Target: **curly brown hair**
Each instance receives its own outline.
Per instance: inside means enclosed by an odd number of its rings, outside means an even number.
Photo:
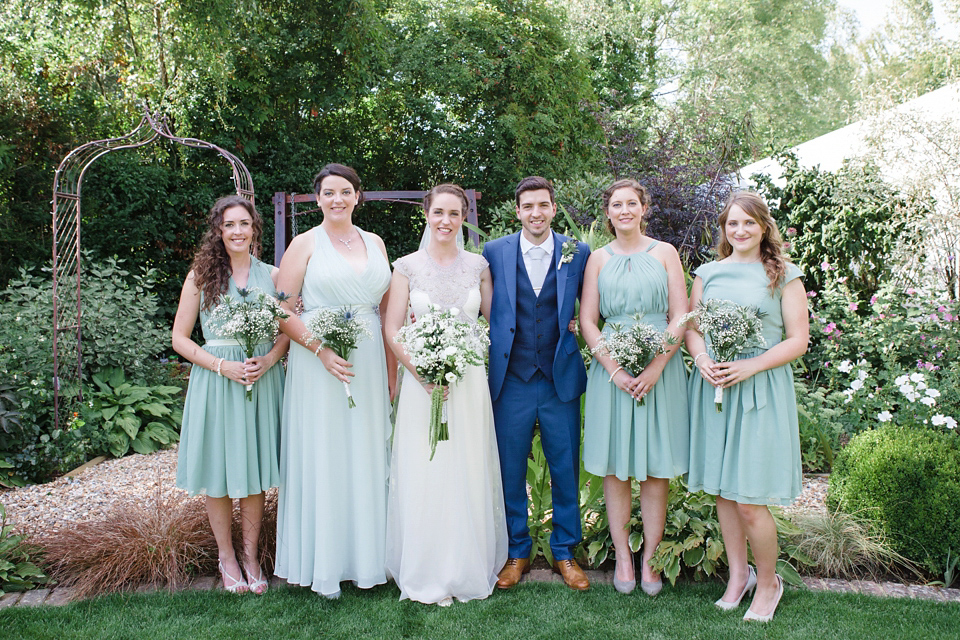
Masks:
[[[615,191],[622,188],[629,188],[634,190],[644,208],[644,213],[648,212],[651,201],[649,193],[645,187],[635,180],[631,179],[622,179],[613,183],[606,189],[602,195],[602,206],[605,217],[605,225],[607,229],[612,235],[616,236],[615,229],[609,217],[606,216],[609,206],[610,199]],[[640,231],[644,234],[646,227],[646,220],[645,216],[640,219]]]
[[[730,194],[718,218],[718,224],[720,228],[720,240],[717,245],[716,250],[720,260],[732,255],[733,249],[726,237],[725,225],[731,209],[734,205],[738,206],[761,226],[763,234],[760,244],[761,260],[770,283],[769,288],[772,296],[782,283],[786,273],[788,261],[783,255],[781,235],[765,201],[758,194],[748,191],[741,191]]]
[[[251,216],[253,223],[253,236],[251,244],[251,253],[258,258],[260,251],[260,240],[263,224],[262,219],[251,201],[241,196],[232,195],[218,199],[210,210],[207,220],[207,228],[191,265],[196,285],[202,293],[202,310],[209,310],[228,289],[230,276],[232,275],[230,259],[223,243],[221,227],[225,210],[241,205]]]

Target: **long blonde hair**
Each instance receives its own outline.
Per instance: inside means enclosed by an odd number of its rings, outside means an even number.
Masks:
[[[733,249],[726,237],[725,225],[731,209],[735,204],[761,226],[763,233],[759,249],[766,274],[770,282],[769,287],[772,295],[783,282],[786,272],[788,262],[782,252],[782,237],[765,201],[756,193],[748,191],[739,191],[731,194],[727,199],[718,220],[721,232],[719,242],[715,248],[720,259],[726,258],[732,254]]]

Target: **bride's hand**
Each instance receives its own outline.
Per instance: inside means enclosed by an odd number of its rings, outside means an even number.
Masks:
[[[323,365],[328,372],[340,381],[350,383],[349,378],[356,375],[349,370],[353,365],[337,355],[332,349],[326,347],[320,350],[319,357]]]
[[[434,383],[425,383],[422,381],[420,382],[429,395],[432,395],[434,389],[437,385]],[[449,393],[449,386],[443,386],[443,400],[447,400]]]

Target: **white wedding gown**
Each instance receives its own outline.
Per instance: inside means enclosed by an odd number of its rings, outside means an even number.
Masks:
[[[449,440],[438,443],[432,462],[428,440],[430,397],[409,371],[404,369],[393,441],[387,520],[387,570],[401,589],[401,598],[434,604],[450,598],[464,601],[489,597],[496,584],[497,574],[507,559],[507,537],[500,471],[488,383],[483,365],[471,367],[462,380],[450,387],[447,405]],[[410,279],[410,302],[415,318],[427,312],[429,304],[459,308],[463,319],[475,323],[480,309],[479,277],[488,264],[481,256],[461,251],[457,261],[449,267],[440,267],[422,250],[396,261],[395,268]]]

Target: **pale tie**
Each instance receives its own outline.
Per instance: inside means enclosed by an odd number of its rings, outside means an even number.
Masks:
[[[538,296],[546,276],[547,268],[547,253],[543,248],[536,246],[528,250],[529,266],[528,274],[534,291]]]

